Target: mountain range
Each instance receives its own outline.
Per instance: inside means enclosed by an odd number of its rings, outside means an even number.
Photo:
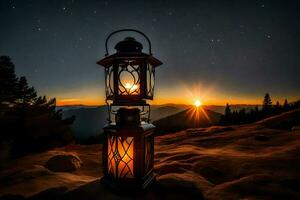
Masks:
[[[75,105],[73,106],[58,106],[57,109],[62,109],[63,117],[69,117],[73,115],[77,118],[72,125],[72,129],[76,138],[87,138],[101,134],[103,128],[107,123],[108,113],[106,105],[99,106],[95,106]],[[193,106],[182,104],[164,104],[162,105],[151,105],[151,116],[150,121],[158,126],[165,124],[168,120],[168,130],[171,130],[171,125],[177,126],[173,130],[178,130],[182,128],[187,127],[193,127],[192,121],[185,117],[189,115],[184,113],[193,108]],[[201,108],[207,112],[212,121],[208,123],[206,118],[202,115],[200,126],[203,127],[207,127],[209,123],[211,125],[218,121],[220,114],[224,113],[225,106],[218,106],[213,105],[209,106],[204,106]],[[233,105],[231,110],[238,110],[244,108],[249,109],[255,107],[252,105]],[[181,125],[181,128],[177,125],[179,121]]]

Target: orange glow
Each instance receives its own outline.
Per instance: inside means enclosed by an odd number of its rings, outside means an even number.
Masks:
[[[196,123],[201,123],[201,117],[203,120],[203,115],[209,122],[211,121],[209,117],[205,111],[201,106],[194,106],[190,108],[187,113],[188,113],[188,117],[194,121]]]
[[[102,102],[99,100],[92,100],[78,99],[74,99],[70,98],[72,99],[57,99],[57,106],[64,106],[79,105],[96,106],[102,104],[104,104],[104,102]]]
[[[170,103],[177,104],[194,105],[196,99],[199,99],[202,104],[202,106],[207,105],[219,105],[223,106],[227,103],[232,104],[237,104],[258,105],[262,103],[263,95],[265,94],[253,94],[237,93],[233,91],[224,90],[220,87],[218,83],[212,83],[209,85],[205,85],[200,82],[196,82],[192,84],[187,85],[186,83],[178,81],[169,85],[167,88],[157,87],[155,89],[155,93],[154,100],[149,102],[150,104],[155,105],[167,104]],[[92,86],[83,86],[83,87],[70,90],[62,88],[58,90],[45,92],[51,97],[56,97],[58,106],[75,105],[82,104],[80,105],[94,106],[105,105],[105,95],[104,88]],[[286,94],[283,98],[282,96],[271,95],[273,102],[280,101],[278,102],[283,102],[286,97],[290,102],[298,100],[300,96],[294,96]],[[132,85],[132,89],[138,89],[139,85],[134,86],[133,84],[127,80],[124,84],[128,83]]]
[[[133,171],[133,158],[134,152],[133,154],[134,144],[134,138],[132,137],[128,137],[110,136],[108,139],[108,169],[109,173],[113,175],[115,177],[120,177],[124,178],[125,177],[130,178],[134,176]]]

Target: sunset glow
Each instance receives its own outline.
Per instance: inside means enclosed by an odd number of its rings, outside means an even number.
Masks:
[[[201,124],[201,121],[204,119],[208,119],[206,120],[210,121],[210,119],[205,110],[205,108],[204,110],[202,106],[201,108],[201,103],[198,99],[197,106],[195,101],[195,106],[191,106],[187,113],[188,113],[188,118],[193,120],[196,124],[197,123]]]
[[[193,105],[194,108],[197,108],[195,103],[198,99],[200,103],[199,109],[205,105],[217,105],[224,106],[228,101],[231,104],[236,104],[259,105],[262,101],[261,96],[257,95],[240,95],[237,93],[233,93],[230,91],[220,91],[219,86],[216,84],[205,85],[199,81],[193,84],[189,85],[183,82],[177,82],[176,87],[172,88],[166,89],[162,87],[158,87],[155,91],[156,97],[152,102],[151,100],[151,105],[159,105],[171,103],[178,104]],[[106,105],[104,100],[105,96],[104,88],[97,86],[90,85],[85,87],[75,88],[71,90],[61,88],[60,90],[48,91],[47,93],[49,97],[56,97],[58,106],[73,105],[79,105],[77,104],[92,106]],[[139,85],[134,84],[126,82],[124,86],[126,90],[132,92],[139,88]],[[278,101],[282,104],[284,101],[286,99],[280,96],[273,95],[274,102]],[[291,101],[295,101],[299,98],[296,96],[287,95],[286,97]]]
[[[198,107],[202,105],[201,101],[200,100],[196,100],[194,103],[195,106]]]

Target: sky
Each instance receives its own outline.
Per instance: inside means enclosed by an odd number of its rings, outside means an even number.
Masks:
[[[156,86],[153,104],[172,103],[180,103],[189,104],[198,99],[204,104],[223,105],[227,102],[233,104],[260,104],[265,93],[269,92],[274,101],[283,101],[286,97],[290,102],[300,98],[299,37],[300,1],[272,1],[258,0],[246,1],[242,0],[206,1],[164,1],[122,0],[118,1],[84,0],[0,0],[0,55],[9,55],[15,64],[16,75],[27,77],[29,83],[35,87],[40,95],[45,95],[49,97],[56,97],[59,105],[76,104],[98,105],[103,104],[105,99],[104,84],[104,69],[95,63],[105,56],[105,40],[108,34],[118,29],[129,28],[137,29],[147,34],[152,43],[152,51],[154,56],[164,63],[156,69]],[[113,37],[109,45],[109,52],[114,54],[114,45],[127,36],[133,36],[144,45],[143,51],[148,52],[146,41],[138,35],[130,33],[124,33]]]

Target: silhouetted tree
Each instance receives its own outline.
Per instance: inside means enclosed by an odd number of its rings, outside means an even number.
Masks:
[[[49,100],[45,97],[37,96],[36,90],[28,85],[26,78],[24,76],[19,78],[15,75],[14,66],[9,57],[5,56],[0,56],[0,125],[1,129],[0,140],[0,163],[3,158],[12,156],[13,157],[24,155],[31,152],[37,152],[49,149],[50,148],[67,144],[73,141],[73,136],[69,125],[75,120],[74,116],[66,119],[62,118],[61,110],[56,110],[56,102],[55,98]]]
[[[16,99],[16,95],[17,95],[15,92],[17,88],[17,84],[18,80],[15,74],[14,65],[11,61],[11,59],[7,56],[0,56],[0,105],[8,104],[12,102]]]
[[[285,111],[289,110],[289,104],[287,99],[285,99],[283,106],[283,108]]]
[[[262,108],[264,113],[268,115],[269,114],[272,107],[272,103],[271,98],[269,94],[270,93],[266,93],[264,97]]]
[[[259,109],[258,105],[248,111],[244,108],[243,108],[238,111],[231,111],[231,110],[228,103],[226,105],[224,114],[220,119],[220,124],[226,125],[231,124],[238,124],[251,123],[265,118],[270,116],[275,115],[294,109],[300,108],[300,100],[297,101],[292,103],[288,103],[287,98],[285,101],[283,107],[277,100],[276,105],[272,106],[271,96],[267,93],[264,97],[262,109]]]
[[[231,114],[231,109],[228,103],[227,102],[225,109],[225,116],[230,116]]]
[[[229,104],[227,102],[225,109],[224,114],[225,115],[221,116],[220,123],[223,124],[228,124],[230,123],[232,119],[231,120],[232,112]]]
[[[279,114],[281,112],[282,108],[279,102],[280,101],[276,101],[276,103],[273,108],[273,114]]]
[[[17,92],[17,97],[16,102],[20,103],[29,104],[33,104],[36,100],[37,94],[34,88],[33,87],[29,87],[27,81],[26,77],[22,76],[23,77],[20,77],[18,82],[17,85],[17,89],[16,94]]]

